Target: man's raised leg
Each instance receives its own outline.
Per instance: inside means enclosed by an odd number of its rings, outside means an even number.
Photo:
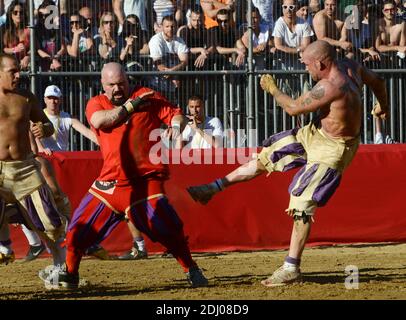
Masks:
[[[203,204],[207,204],[215,194],[225,189],[225,188],[238,183],[248,181],[253,179],[265,172],[266,170],[262,163],[258,159],[254,159],[242,165],[227,175],[223,178],[217,179],[211,183],[197,186],[188,187],[187,190],[191,196],[194,200]]]

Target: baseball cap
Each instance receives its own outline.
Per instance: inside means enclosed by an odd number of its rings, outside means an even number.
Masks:
[[[51,85],[47,87],[44,94],[44,97],[49,97],[49,96],[61,98],[62,97],[62,93],[60,89],[55,85]]]

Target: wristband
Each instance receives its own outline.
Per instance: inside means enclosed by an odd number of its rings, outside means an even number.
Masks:
[[[129,101],[122,106],[122,107],[126,109],[127,113],[130,114],[136,111],[137,107],[143,102],[142,98],[137,97],[136,99],[132,100]]]

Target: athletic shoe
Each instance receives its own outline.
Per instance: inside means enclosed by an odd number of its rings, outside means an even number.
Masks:
[[[119,260],[135,260],[144,259],[148,258],[148,254],[147,251],[138,250],[137,248],[133,247],[131,250],[121,256],[118,257]]]
[[[204,185],[188,187],[187,190],[191,196],[194,200],[203,204],[207,204],[211,199],[219,190],[215,185],[211,184],[204,184]]]
[[[110,260],[111,258],[109,255],[108,251],[103,248],[102,246],[96,245],[97,246],[93,246],[87,249],[86,254],[86,255],[95,257],[101,260]]]
[[[53,271],[55,267],[54,265],[49,265],[44,269],[39,271],[38,275],[41,280],[46,281],[46,280]]]
[[[385,144],[396,144],[397,142],[390,137],[392,136],[386,135],[385,140]]]
[[[79,274],[71,274],[69,273],[65,270],[60,270],[58,274],[59,279],[58,280],[59,287],[63,287],[62,288],[71,290],[76,289],[79,287]]]
[[[15,256],[14,252],[13,252],[9,254],[5,254],[0,252],[0,264],[4,264],[6,265],[15,261]]]
[[[161,257],[164,258],[172,258],[174,257],[173,254],[168,251],[166,251],[162,253]]]
[[[51,265],[42,270],[39,272],[39,276],[44,282],[45,288],[49,290],[70,289],[77,289],[79,285],[79,275],[69,274],[66,270],[66,265],[61,266],[59,265],[55,266]]]
[[[282,286],[297,282],[301,282],[301,274],[300,269],[293,271],[286,270],[282,265],[281,267],[276,270],[272,275],[272,276],[265,280],[261,281],[261,282],[264,286],[271,287]]]
[[[42,243],[38,246],[30,246],[26,256],[24,259],[24,262],[27,262],[32,261],[38,258],[46,249],[45,245]]]
[[[374,141],[375,144],[383,144],[383,137],[382,133],[378,132],[379,133],[376,133]]]
[[[203,287],[208,285],[208,281],[203,274],[201,268],[200,270],[197,266],[189,269],[189,272],[186,273],[187,279],[191,286],[195,288],[196,287]]]

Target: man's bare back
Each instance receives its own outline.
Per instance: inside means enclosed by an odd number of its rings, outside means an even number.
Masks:
[[[30,92],[23,90],[17,89],[19,78],[19,67],[17,62],[12,56],[2,55],[0,58],[0,161],[25,160],[31,152],[31,148],[29,136],[30,125],[30,121],[34,124],[30,127],[34,136],[39,138],[52,135],[53,131],[53,127],[51,123],[40,107],[37,98]]]

